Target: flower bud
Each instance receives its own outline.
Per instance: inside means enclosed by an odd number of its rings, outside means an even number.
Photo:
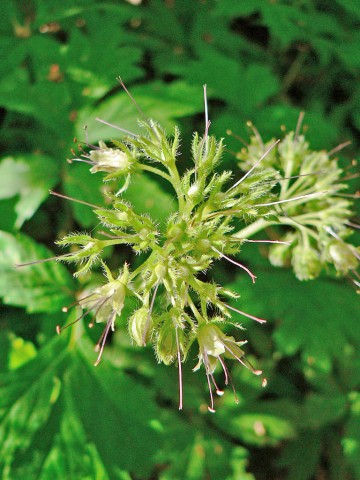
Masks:
[[[166,365],[168,365],[172,363],[176,360],[180,347],[183,343],[183,331],[179,328],[176,327],[172,318],[168,318],[162,325],[159,331],[155,347],[158,360]]]
[[[330,259],[334,265],[337,271],[339,271],[344,274],[345,274],[350,270],[356,269],[359,263],[358,259],[360,255],[354,247],[341,240],[334,240],[328,245],[327,252]]]
[[[322,263],[316,250],[310,247],[305,247],[298,245],[293,249],[292,264],[294,271],[296,275],[299,280],[310,280],[316,278],[320,274],[322,267]]]
[[[164,265],[159,263],[159,265],[158,263],[154,269],[154,271],[156,276],[160,281],[163,280],[166,274],[167,269],[166,268]]]
[[[289,266],[291,257],[291,250],[292,246],[285,244],[272,244],[269,250],[269,259],[272,265],[279,267]],[[290,243],[296,239],[296,235],[286,235],[282,240]]]
[[[209,253],[211,250],[211,241],[205,238],[201,238],[203,239],[199,239],[197,243],[197,248],[202,252]]]
[[[153,322],[151,317],[149,314],[149,309],[144,306],[134,312],[130,318],[128,324],[128,330],[131,337],[138,346],[143,346],[150,340],[153,327]]]
[[[199,190],[199,185],[197,183],[193,183],[188,190],[187,195],[190,197],[188,198],[193,198],[198,194]]]

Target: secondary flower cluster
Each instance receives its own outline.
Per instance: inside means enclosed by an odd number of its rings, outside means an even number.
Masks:
[[[280,238],[287,243],[271,245],[269,259],[274,266],[285,266],[291,264],[297,277],[301,280],[308,280],[317,277],[323,269],[334,268],[338,275],[350,275],[356,285],[360,287],[358,269],[360,258],[360,248],[346,241],[353,232],[353,227],[360,227],[351,222],[353,199],[358,198],[359,193],[353,195],[342,192],[348,188],[347,180],[333,155],[346,144],[342,145],[330,152],[324,150],[316,151],[310,149],[305,136],[293,131],[285,135],[277,150],[272,150],[263,161],[263,166],[273,171],[278,181],[277,201],[269,204],[271,219],[259,220],[242,231],[241,235],[249,235],[270,226],[281,226]],[[254,134],[250,139],[249,145],[238,154],[241,169],[246,172],[256,164],[257,160],[273,141],[263,142],[258,132],[254,128]],[[357,178],[356,174],[349,178]]]

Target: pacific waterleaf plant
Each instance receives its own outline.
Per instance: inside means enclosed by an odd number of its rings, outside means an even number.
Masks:
[[[105,328],[96,346],[98,356],[95,365],[99,365],[109,332],[114,329],[117,322],[127,323],[129,335],[137,346],[152,344],[158,361],[167,365],[176,363],[179,371],[179,410],[183,406],[182,367],[193,344],[197,344],[199,361],[194,370],[204,367],[210,395],[209,411],[214,412],[213,388],[220,397],[224,393],[213,375],[218,364],[224,370],[224,384],[233,383],[225,359],[236,360],[256,375],[263,375],[246,358],[242,345],[247,342],[225,334],[223,328],[229,325],[242,331],[242,326],[231,317],[236,313],[261,323],[266,321],[228,304],[228,299],[238,298],[238,294],[215,283],[204,276],[219,259],[237,266],[254,284],[256,277],[248,267],[235,259],[250,236],[269,225],[282,224],[298,227],[282,239],[269,240],[273,247],[288,252],[301,248],[305,260],[292,262],[299,278],[313,278],[318,271],[317,264],[332,262],[340,273],[355,272],[359,250],[343,241],[351,213],[349,200],[334,195],[345,186],[337,183],[341,172],[325,153],[310,152],[304,138],[290,133],[276,150],[277,140],[264,145],[257,134],[240,156],[247,172],[237,180],[232,172],[218,169],[224,149],[223,140],[218,141],[208,133],[209,125],[206,109],[204,136],[194,134],[191,147],[193,167],[181,174],[178,168],[180,133],[176,127],[171,138],[157,122],[149,120],[139,122],[144,133],[137,135],[130,132],[121,141],[113,140],[111,146],[99,141],[99,146],[89,145],[77,160],[90,164],[92,173],[105,172],[104,182],[108,184],[106,196],[107,207],[88,204],[93,210],[103,228],[98,233],[102,238],[85,233],[71,233],[57,243],[62,246],[70,246],[70,253],[58,256],[57,260],[74,263],[78,266],[75,276],[88,274],[94,265],[102,265],[105,281],[101,286],[90,283],[76,303],[83,311],[74,323],[89,315],[98,323],[105,323]],[[164,226],[147,214],[137,212],[125,196],[132,174],[144,171],[159,176],[170,184],[176,196],[177,209],[168,219]],[[135,269],[125,262],[115,273],[108,268],[103,255],[104,250],[115,245],[128,245],[142,260]],[[300,225],[302,215],[313,220],[330,218],[313,233],[308,224]],[[121,318],[126,301],[138,305],[129,318]],[[347,265],[343,261],[345,247],[351,254]],[[241,222],[244,228],[235,232]],[[307,267],[310,273],[301,274]],[[339,252],[335,259],[334,248]],[[273,261],[276,250],[270,256]],[[267,385],[264,377],[261,385]],[[325,242],[331,237],[331,244]]]

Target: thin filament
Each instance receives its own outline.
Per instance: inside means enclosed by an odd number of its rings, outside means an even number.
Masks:
[[[98,351],[100,346],[100,349],[98,357],[95,363],[94,362],[94,366],[96,366],[100,363],[102,355],[105,345],[108,334],[116,314],[115,310],[110,318],[109,318],[105,328],[95,348],[96,351]],[[101,347],[100,344],[100,342],[101,343]]]
[[[211,248],[222,257],[224,258],[235,265],[241,268],[247,272],[251,278],[253,283],[255,283],[255,279],[257,278],[248,268],[232,259],[221,252],[214,247]]]
[[[176,326],[175,330],[177,349],[178,364],[179,384],[179,410],[182,410],[183,406],[183,394],[182,375],[182,370],[181,357],[179,341],[178,336],[178,331]]]
[[[258,317],[256,317],[240,310],[229,305],[224,303],[224,304],[227,308],[236,312],[242,315],[252,319],[256,321],[257,322],[262,324],[267,322],[266,320]]]
[[[249,176],[252,172],[261,162],[267,155],[280,141],[281,140],[277,140],[275,143],[270,146],[260,158],[246,174],[237,182],[231,187],[227,190],[230,191],[235,188]]]

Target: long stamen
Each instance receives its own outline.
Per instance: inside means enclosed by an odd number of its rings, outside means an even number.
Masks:
[[[72,201],[89,206],[93,208],[100,209],[102,208],[96,205],[92,204],[91,204],[87,202],[80,200],[55,192],[51,190],[49,190],[49,193],[52,195],[68,200]]]
[[[211,408],[209,405],[208,408],[209,412],[214,413],[215,413],[214,404],[213,396],[211,386],[210,378],[209,373],[206,373],[206,374],[208,385],[210,396],[211,404]]]
[[[67,162],[70,164],[74,162],[76,162],[85,163],[94,166],[92,165],[96,165],[96,163],[90,160],[86,160],[81,158],[74,158],[70,159],[67,159]]]
[[[123,132],[124,133],[126,133],[134,137],[138,137],[138,135],[131,132],[127,130],[110,123],[97,117],[96,120],[97,121],[111,127]]]
[[[235,188],[245,180],[252,172],[261,162],[267,155],[280,141],[281,140],[277,140],[275,143],[270,146],[260,158],[246,174],[237,182],[231,187],[228,190],[228,192]]]
[[[183,394],[182,375],[182,368],[181,357],[179,341],[178,336],[178,330],[176,326],[175,330],[177,349],[178,366],[179,382],[179,410],[182,410],[183,406]]]
[[[45,259],[41,259],[29,262],[19,264],[15,264],[14,267],[17,268],[29,266],[56,260],[57,261],[62,260],[60,259],[66,258],[70,256],[73,256],[73,253],[67,253],[69,254],[65,254],[58,256],[50,257]]]
[[[215,380],[213,373],[210,372],[209,374],[213,383],[213,384],[215,387],[217,395],[222,396],[224,393],[224,391],[219,388]]]
[[[117,79],[121,86],[129,97],[132,102],[135,106],[141,115],[145,118],[145,114],[144,113],[131,94],[125,85],[123,81],[120,76],[116,78]]]
[[[226,134],[233,137],[234,138],[239,141],[245,146],[247,147],[249,146],[247,142],[239,136],[232,131],[233,130],[228,129],[227,131],[226,129]],[[235,157],[237,155],[235,151],[234,154]]]
[[[349,175],[344,177],[342,177],[342,181],[345,181],[359,178],[360,177],[360,173],[356,173],[356,174]]]
[[[159,282],[155,285],[154,290],[154,292],[152,297],[146,322],[143,335],[142,338],[142,342],[143,346],[146,346],[146,335],[147,335],[150,323],[151,315],[155,300],[155,299],[160,282]]]
[[[102,355],[105,345],[107,337],[114,319],[116,315],[116,311],[114,311],[109,319],[103,332],[96,346],[95,347],[95,351],[99,351],[99,354],[94,366],[96,366],[100,363]]]
[[[263,150],[264,148],[264,144],[261,136],[259,132],[252,122],[251,121],[247,121],[247,125],[253,132],[253,133],[257,139],[259,143],[262,147]]]
[[[294,138],[294,141],[297,141],[300,133],[301,128],[305,114],[305,112],[303,111],[301,112],[300,112],[296,127]]]
[[[249,314],[231,306],[225,303],[224,304],[227,308],[236,312],[242,315],[252,319],[256,321],[257,322],[262,324],[267,322],[266,320]]]
[[[213,395],[212,391],[210,377],[212,375],[211,371],[210,364],[206,351],[204,351],[203,354],[203,361],[205,368],[206,375],[207,379],[210,396],[211,403],[211,407],[208,406],[209,413],[210,412],[215,414],[214,403]]]
[[[265,204],[259,204],[253,205],[253,207],[257,207],[268,206],[294,201],[305,198],[309,198],[319,196],[321,196],[329,192],[325,191],[322,191],[324,192],[318,192],[291,198],[290,199],[286,199],[273,202],[263,203]]]
[[[328,154],[329,157],[335,153],[350,145],[351,145],[352,142],[351,141],[347,141],[345,142],[340,144],[336,147],[329,151]]]
[[[245,367],[257,376],[262,374],[262,371],[260,370],[256,370],[252,365],[246,358],[244,355],[244,361],[239,357],[224,343],[224,346],[227,351],[237,360]]]
[[[96,319],[96,317],[100,309],[110,297],[110,295],[103,300],[101,299],[95,299],[90,301],[96,301],[95,305],[94,305],[87,310],[79,317],[74,321],[62,327],[61,328],[58,324],[56,327],[56,331],[59,336],[63,330],[78,322],[96,308],[94,315]],[[82,301],[89,298],[90,297],[97,294],[96,292],[93,293],[83,298],[74,304],[74,305],[78,304]],[[62,311],[67,312],[69,307],[63,307]],[[89,325],[91,329],[90,325],[94,325],[92,321]]]
[[[345,224],[351,227],[358,229],[360,229],[360,224],[358,224],[348,221],[349,222],[345,222]]]
[[[355,192],[355,194],[352,194],[338,193],[335,191],[330,193],[332,193],[332,195],[340,197],[348,198],[359,199],[360,197],[360,191]]]
[[[295,179],[302,177],[306,177],[310,176],[319,175],[325,173],[326,171],[325,169],[305,174],[301,174],[289,176],[287,177],[275,178],[270,180],[266,180],[263,182],[264,184],[276,182],[277,183],[282,182],[280,181]]]
[[[75,320],[69,323],[62,327],[59,325],[56,326],[56,332],[59,336],[60,335],[62,331],[73,325],[77,323],[92,311],[89,309],[84,312]]]
[[[67,313],[69,310],[70,309],[76,305],[80,305],[82,301],[87,300],[87,299],[93,297],[91,296],[97,295],[97,292],[92,292],[92,293],[80,299],[75,301],[69,305],[67,306],[62,307],[62,312]]]
[[[291,245],[291,242],[289,242],[278,240],[266,240],[268,239],[262,240],[256,240],[243,238],[237,237],[233,238],[229,237],[229,240],[233,241],[237,241],[237,242],[241,241],[249,243],[265,243],[278,244]]]
[[[221,252],[214,247],[212,247],[213,250],[228,261],[241,268],[247,272],[251,278],[253,283],[255,283],[255,279],[257,278],[248,268],[232,259]]]
[[[238,405],[239,401],[234,384],[232,380],[232,378],[228,369],[225,363],[221,357],[222,356],[218,356],[219,360],[224,372],[225,378],[225,384],[228,385],[229,381],[232,388],[234,396],[235,402],[236,403],[237,403]]]

